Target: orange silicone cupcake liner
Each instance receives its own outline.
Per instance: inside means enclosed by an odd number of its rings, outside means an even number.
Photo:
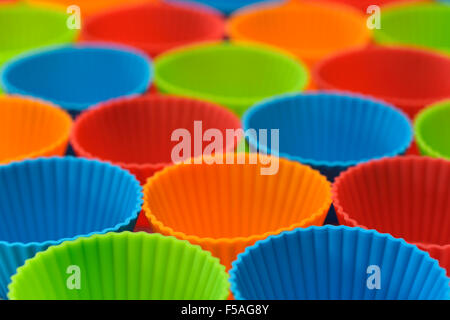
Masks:
[[[63,110],[49,103],[37,100],[14,96],[0,96],[0,164],[4,164],[15,161],[32,158],[51,156],[61,156],[65,154],[72,124],[71,116]]]
[[[268,236],[299,227],[307,227],[313,225],[322,225],[331,204],[331,185],[323,175],[307,166],[286,159],[269,156],[264,158],[255,154],[243,154],[220,155],[224,164],[209,164],[212,158],[195,158],[204,161],[200,164],[184,163],[168,167],[149,178],[144,188],[144,211],[154,231],[186,240],[212,252],[229,269],[239,253],[243,252],[245,248]],[[271,167],[279,169],[272,175],[262,175],[262,169]],[[229,164],[228,160],[233,159],[234,164]],[[242,161],[238,164],[238,156]]]

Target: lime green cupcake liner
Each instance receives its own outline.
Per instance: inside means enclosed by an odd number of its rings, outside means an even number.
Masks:
[[[19,268],[10,285],[9,299],[42,300],[194,300],[226,299],[229,294],[228,275],[218,259],[212,257],[210,253],[185,241],[156,234],[123,232],[125,233],[111,233],[82,238],[51,247],[46,251],[39,253]]]
[[[19,3],[15,4],[4,4],[0,6],[0,66],[7,61],[19,54],[32,49],[48,45],[68,43],[73,42],[77,36],[78,30],[68,28],[67,23],[69,16],[66,12],[45,7]]]
[[[433,3],[413,3],[411,4],[392,5],[383,9],[381,16],[381,29],[374,30],[374,37],[376,42],[380,44],[395,45],[407,45],[422,48],[426,48],[438,51],[443,53],[450,54],[450,6],[445,4]]]
[[[435,104],[423,110],[417,117],[415,121],[415,130],[416,140],[421,153],[425,155],[437,158],[444,158],[450,160],[450,100],[446,100],[446,101]]]
[[[243,43],[223,43],[211,43],[186,47],[169,52],[157,58],[155,69],[155,82],[160,92],[208,100],[225,106],[240,116],[252,105],[266,98],[284,93],[301,91],[307,86],[309,77],[307,69],[293,57],[277,49],[265,46]]]

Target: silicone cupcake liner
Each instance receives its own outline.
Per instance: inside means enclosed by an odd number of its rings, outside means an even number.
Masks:
[[[216,152],[234,151],[238,143],[237,138],[227,142],[226,135],[226,130],[236,130],[241,128],[240,120],[233,114],[224,108],[212,103],[194,99],[171,96],[149,95],[147,96],[119,99],[104,103],[84,113],[76,120],[72,134],[71,141],[77,155],[87,158],[96,158],[114,163],[128,170],[137,177],[141,184],[145,184],[147,178],[163,168],[172,164],[172,154],[177,145],[181,143],[181,137],[174,136],[175,130],[181,131],[190,137],[190,153],[183,156],[200,156],[211,143],[202,139],[207,130],[217,130],[222,134],[223,143]],[[195,145],[199,140],[201,144],[199,150],[195,150]]]
[[[283,233],[258,242],[239,256],[230,273],[231,288],[236,299],[263,300],[388,300],[448,300],[450,296],[449,278],[445,276],[444,270],[426,253],[400,239],[396,239],[388,234],[381,234],[373,230],[368,231],[356,228],[326,226],[301,229]]]
[[[9,299],[44,300],[156,300],[189,300],[226,299],[229,292],[228,275],[217,259],[212,257],[210,253],[188,243],[171,237],[165,237],[155,234],[125,232],[120,234],[112,233],[82,238],[53,247],[44,252],[38,253],[35,258],[27,261],[24,266],[18,269],[18,273],[13,277],[9,294]],[[70,266],[78,267],[80,277],[79,290],[70,290],[67,285],[68,275],[66,271]]]
[[[141,5],[124,7],[114,10],[106,11],[87,20],[81,34],[82,40],[107,41],[121,43],[139,48],[146,52],[149,56],[154,57],[170,49],[198,42],[222,40],[225,34],[225,22],[220,13],[212,9],[197,5],[192,5],[168,3],[149,3]]]
[[[17,58],[6,64],[2,74],[2,87],[6,92],[37,97],[54,103],[69,111],[74,116],[92,105],[109,99],[143,93],[147,90],[152,78],[152,65],[145,56],[131,48],[108,45],[77,45],[75,46],[58,46],[28,53]]]
[[[415,123],[415,134],[417,142],[422,154],[433,157],[440,158],[444,158],[450,160],[450,100],[436,104],[425,109],[417,116]]]
[[[373,161],[350,169],[337,178],[333,188],[333,201],[340,223],[350,226],[358,226],[389,233],[396,237],[400,237],[411,243],[416,244],[422,249],[429,251],[432,257],[440,260],[442,267],[446,268],[449,275],[450,269],[448,263],[450,255],[450,208],[447,203],[450,198],[450,161],[415,156],[417,157],[400,157]]]
[[[374,31],[374,38],[377,43],[384,44],[407,45],[422,48],[426,48],[449,54],[450,54],[450,39],[448,35],[450,31],[450,8],[447,4],[431,3],[411,3],[413,4],[393,5],[384,9],[381,18],[381,22],[382,28]]]
[[[142,202],[142,190],[137,180],[129,173],[117,167],[96,161],[67,157],[65,158],[52,158],[32,160],[0,166],[0,217],[2,222],[0,228],[0,297],[5,299],[10,278],[27,259],[50,246],[84,235],[114,231],[133,230]]]
[[[255,7],[253,10],[249,9],[236,14],[229,20],[229,35],[232,40],[246,41],[263,43],[284,49],[292,53],[310,67],[329,54],[348,48],[365,45],[370,41],[371,32],[366,25],[366,18],[359,12],[352,8],[334,3],[322,3],[302,2],[297,5],[280,6],[276,5]]]
[[[68,143],[72,122],[71,118],[67,113],[53,105],[28,98],[12,96],[0,96],[0,165],[24,159],[58,155],[64,155]]]
[[[450,79],[448,75],[450,71],[450,58],[430,52],[413,49],[397,47],[371,47],[344,52],[325,59],[317,65],[313,73],[314,82],[318,84],[319,88],[357,92],[373,96],[388,102],[400,108],[413,119],[416,114],[426,106],[450,96]]]
[[[2,44],[0,50],[0,65],[17,55],[28,50],[39,47],[52,44],[68,43],[74,41],[77,34],[76,30],[69,29],[66,25],[67,16],[65,11],[53,10],[37,6],[27,6],[20,3],[16,4],[2,4],[0,7],[0,21],[2,21],[2,26],[0,29],[0,39]],[[33,26],[33,32],[30,32],[30,26]]]
[[[245,7],[254,5],[279,3],[283,3],[287,0],[168,0],[172,2],[187,3],[200,3],[207,6],[214,8],[220,11],[225,15],[229,15],[235,11]]]
[[[288,92],[302,91],[308,83],[308,72],[302,65],[289,56],[271,48],[240,43],[231,44],[223,43],[215,43],[179,49],[161,56],[156,60],[155,73],[155,82],[160,92],[200,98],[218,103],[227,107],[239,115],[256,102],[271,96]]]
[[[329,92],[284,95],[265,100],[248,110],[243,117],[243,124],[244,130],[279,129],[279,143],[278,150],[274,150],[270,144],[272,139],[268,138],[261,142],[251,136],[246,137],[253,151],[273,154],[277,153],[282,157],[297,161],[309,165],[318,170],[333,183],[335,177],[347,168],[372,159],[392,156],[403,154],[411,143],[412,137],[412,127],[407,117],[390,105],[367,97]]]
[[[285,230],[314,225],[322,225],[331,203],[330,196],[330,183],[316,171],[306,166],[281,158],[242,153],[221,155],[215,159],[224,164],[212,163],[211,158],[195,158],[203,163],[185,163],[166,168],[149,178],[144,188],[144,210],[154,231],[179,238],[201,246],[220,259],[222,264],[229,268],[237,255],[254,242]],[[189,184],[196,188],[185,188]]]
[[[88,17],[99,13],[112,8],[120,7],[132,4],[136,4],[152,2],[157,2],[161,0],[94,0],[96,1],[88,0],[25,0],[29,3],[50,6],[66,11],[69,6],[75,5],[80,8],[80,12],[83,17]]]

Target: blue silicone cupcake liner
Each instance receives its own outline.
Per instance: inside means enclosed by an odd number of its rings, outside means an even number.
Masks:
[[[230,274],[231,290],[236,300],[310,300],[338,300],[342,299],[377,300],[446,300],[450,299],[450,279],[446,277],[445,270],[439,267],[438,262],[415,246],[408,244],[402,239],[396,239],[388,234],[381,234],[376,231],[357,228],[327,226],[298,229],[267,238],[246,249],[233,264]]]
[[[275,3],[282,3],[286,0],[170,0],[171,2],[190,3],[199,3],[213,8],[220,11],[225,15],[229,15],[235,11],[245,7],[258,4]]]
[[[82,236],[111,232],[132,231],[142,206],[142,189],[135,177],[121,168],[99,161],[68,157],[63,158],[55,157],[13,163],[0,167],[0,221],[0,275],[0,298],[6,298],[7,288],[11,277],[26,260],[50,246]]]
[[[261,144],[251,135],[246,137],[251,147],[265,153],[271,153],[312,166],[326,176],[332,182],[343,171],[352,166],[375,159],[403,154],[412,142],[413,135],[412,126],[406,115],[392,106],[382,102],[360,95],[329,92],[288,94],[266,100],[249,109],[243,116],[243,130],[254,129],[258,132],[259,129],[279,129],[279,151],[271,150],[269,132],[266,144]]]
[[[243,130],[255,129],[258,133],[260,129],[268,130],[267,144],[262,143],[253,136],[245,136],[251,148],[260,152],[273,154],[309,165],[318,170],[332,182],[342,172],[352,166],[374,159],[404,154],[412,141],[413,135],[412,126],[406,115],[388,104],[363,96],[329,92],[290,94],[280,96],[266,100],[249,109],[243,116]],[[270,129],[279,129],[279,150],[272,150],[271,145]],[[336,213],[332,205],[324,224],[338,224]]]
[[[6,93],[31,96],[52,102],[69,111],[74,117],[87,108],[103,101],[124,96],[130,96],[146,92],[153,78],[153,67],[149,59],[142,53],[136,50],[122,45],[96,44],[82,44],[84,45],[53,46],[38,50],[35,50],[19,56],[5,65],[1,77],[1,85]]]

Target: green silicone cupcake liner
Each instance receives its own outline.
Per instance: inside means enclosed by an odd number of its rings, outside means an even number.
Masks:
[[[415,130],[416,140],[421,153],[428,156],[439,158],[444,158],[450,160],[450,100],[446,100],[446,101],[435,104],[423,110],[417,117],[415,121]]]
[[[374,37],[376,42],[380,44],[407,45],[416,47],[432,49],[444,53],[450,54],[450,6],[445,4],[431,3],[412,3],[410,4],[392,5],[383,9],[381,17],[381,29],[374,30]]]
[[[9,299],[32,300],[143,300],[199,300],[226,299],[229,294],[228,275],[222,265],[206,251],[185,241],[156,234],[123,232],[125,233],[111,233],[82,238],[51,247],[46,251],[39,253],[19,268],[9,287],[10,291],[8,295]]]
[[[156,85],[161,92],[207,100],[226,106],[238,115],[242,115],[244,111],[257,102],[275,95],[291,92],[298,92],[304,89],[308,83],[309,76],[305,67],[293,57],[276,49],[265,46],[242,43],[231,43],[211,43],[186,47],[169,52],[156,59],[155,74]]]
[[[0,65],[17,55],[28,50],[48,45],[74,42],[78,31],[74,29],[69,29],[67,22],[69,15],[62,11],[51,9],[49,8],[19,3],[17,4],[5,4],[0,6]]]

